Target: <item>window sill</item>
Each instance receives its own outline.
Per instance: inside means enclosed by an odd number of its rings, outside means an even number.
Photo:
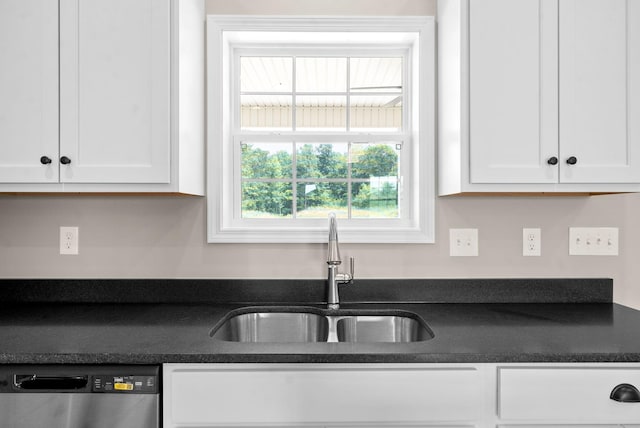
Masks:
[[[267,228],[221,228],[209,225],[209,243],[326,243],[328,239],[328,228],[306,229],[298,229],[277,227]],[[417,228],[392,228],[386,229],[378,227],[368,229],[360,228],[356,230],[339,226],[339,239],[341,243],[382,243],[423,244],[434,243],[433,234],[428,231]]]

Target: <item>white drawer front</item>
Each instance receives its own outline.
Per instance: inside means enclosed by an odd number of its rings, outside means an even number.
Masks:
[[[640,403],[620,403],[609,398],[612,391],[617,385],[627,383],[640,388],[640,368],[605,368],[587,367],[565,368],[509,368],[503,367],[498,369],[499,401],[499,415],[503,420],[560,421],[589,424],[594,423],[640,423]]]
[[[165,387],[168,387],[171,419],[174,424],[243,425],[290,424],[330,424],[374,422],[380,423],[458,421],[472,421],[478,417],[482,408],[482,378],[475,369],[431,369],[383,368],[353,368],[324,366],[281,367],[274,365],[270,367],[239,368],[231,369],[221,366],[172,370],[165,379]]]
[[[497,428],[636,428],[631,425],[613,425],[609,424],[603,425],[604,424],[593,425],[589,425],[581,424],[577,425],[573,424],[546,424],[542,425],[498,425]]]

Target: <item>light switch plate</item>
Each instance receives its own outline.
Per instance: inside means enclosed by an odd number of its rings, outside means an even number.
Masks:
[[[580,227],[571,227],[569,230],[569,255],[590,255],[617,256],[619,252],[618,248],[619,240],[619,231],[617,227],[590,227],[586,228]]]
[[[449,229],[450,235],[450,256],[454,257],[463,256],[478,256],[479,252],[478,245],[478,229],[472,228],[466,229]]]

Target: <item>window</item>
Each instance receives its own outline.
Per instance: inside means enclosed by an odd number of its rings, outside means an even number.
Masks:
[[[237,115],[232,117],[235,157],[240,160],[240,218],[259,218],[326,219],[330,212],[335,212],[338,218],[401,218],[399,185],[402,165],[404,135],[402,100],[406,50],[395,52],[366,49],[332,49],[329,56],[322,56],[325,50],[308,46],[304,49],[271,49],[235,50],[234,62],[239,73],[240,88],[234,92]]]
[[[432,18],[270,18],[209,16],[208,23],[208,224],[209,242],[326,242],[327,216],[332,211],[340,218],[340,241],[345,242],[433,242],[435,104],[434,57],[434,26]]]

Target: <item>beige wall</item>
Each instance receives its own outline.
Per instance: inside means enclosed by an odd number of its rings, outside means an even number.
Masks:
[[[0,196],[0,278],[62,278],[66,277],[117,278],[324,278],[326,249],[322,244],[275,245],[263,244],[206,244],[205,199],[196,197],[84,196]],[[438,199],[436,245],[342,245],[343,257],[357,257],[356,276],[369,278],[560,277],[610,277],[614,279],[616,301],[640,307],[640,288],[637,284],[640,273],[640,194],[587,197],[447,197]],[[568,226],[614,226],[620,228],[620,257],[568,256]],[[475,227],[479,229],[480,257],[449,257],[448,232],[449,227]],[[58,255],[58,226],[80,226],[80,253],[77,257]],[[542,227],[542,257],[522,257],[522,227]]]
[[[206,244],[205,198],[188,197],[92,196],[24,196],[0,196],[0,278],[323,278],[325,274],[325,246],[320,244],[290,245]],[[629,194],[591,197],[450,197],[438,199],[436,245],[342,245],[343,256],[356,256],[356,276],[369,278],[560,277],[610,277],[614,279],[616,301],[640,308],[640,195]],[[207,0],[207,13],[335,14],[361,12],[381,14],[433,14],[435,2],[423,0],[379,0],[326,0],[322,2],[307,0],[234,0]],[[568,255],[568,230],[569,226],[612,226],[620,228],[620,257],[577,257]],[[451,227],[477,227],[480,235],[480,257],[449,258],[448,231]],[[59,256],[58,251],[58,227],[63,226],[80,226],[80,254],[76,256]],[[542,227],[542,257],[523,257],[522,254],[522,227]]]

